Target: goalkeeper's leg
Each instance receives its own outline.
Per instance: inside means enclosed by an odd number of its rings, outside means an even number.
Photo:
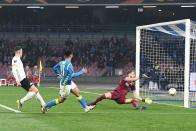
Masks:
[[[131,104],[134,108],[138,110],[143,110],[147,108],[144,106],[139,106],[138,101],[134,99],[130,98],[125,98],[127,99],[123,99],[118,101],[120,105],[121,104]]]
[[[145,102],[143,103],[151,104],[152,102],[153,101],[149,98],[142,98],[141,96],[137,95],[138,94],[134,91],[133,93],[134,99],[135,100],[139,102],[140,101]]]
[[[101,101],[105,99],[112,99],[112,93],[110,92],[108,92],[101,95],[102,96],[97,97],[95,101],[88,103],[88,105],[95,105]]]

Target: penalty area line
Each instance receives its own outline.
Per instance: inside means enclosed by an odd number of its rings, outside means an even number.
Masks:
[[[20,113],[21,111],[13,109],[13,108],[0,104],[0,107],[8,110],[16,113]]]

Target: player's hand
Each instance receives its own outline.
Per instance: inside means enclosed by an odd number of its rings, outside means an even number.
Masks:
[[[84,73],[87,73],[87,68],[84,68],[82,69]]]
[[[63,78],[59,75],[57,78],[57,80],[61,80]]]
[[[21,83],[20,82],[16,82],[16,86],[21,86]]]

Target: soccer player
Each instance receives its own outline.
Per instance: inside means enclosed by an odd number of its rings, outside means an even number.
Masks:
[[[18,86],[20,86],[27,91],[26,97],[25,95],[22,99],[18,100],[17,101],[17,105],[19,110],[21,110],[22,107],[25,102],[30,99],[34,97],[40,102],[42,107],[42,111],[43,111],[46,104],[39,92],[37,88],[34,85],[34,84],[29,81],[26,77],[26,75],[24,69],[23,64],[21,60],[21,59],[23,52],[22,48],[20,46],[16,46],[18,47],[15,47],[14,52],[15,50],[15,55],[12,60],[12,72],[16,80],[17,87]]]
[[[142,101],[146,103],[151,104],[152,102],[153,101],[148,98],[144,99],[142,98],[138,95],[137,94],[135,90],[135,83],[133,83],[139,79],[139,77],[136,77],[135,72],[133,71],[128,71],[126,76],[122,78],[117,86],[113,91],[105,93],[97,98],[96,100],[88,104],[89,105],[96,105],[96,104],[104,99],[108,99],[113,100],[117,103],[120,104],[130,104],[137,109],[142,110],[147,108],[144,106],[139,106],[138,103],[140,101]],[[133,98],[126,98],[126,96],[130,90],[133,91]],[[144,77],[147,77],[145,74]]]
[[[76,77],[78,77],[83,74],[87,73],[87,69],[84,68],[82,69],[78,72],[74,72],[72,63],[71,62],[73,55],[72,51],[65,51],[64,57],[64,61],[62,61],[55,65],[53,69],[55,73],[60,81],[60,85],[59,98],[58,98],[47,103],[46,108],[51,108],[52,106],[56,106],[58,104],[62,103],[66,100],[70,93],[70,92],[74,94],[77,98],[77,99],[82,106],[85,112],[87,112],[91,110],[94,106],[88,106],[86,102],[83,98],[80,93],[80,91],[76,84],[74,83],[72,79]]]

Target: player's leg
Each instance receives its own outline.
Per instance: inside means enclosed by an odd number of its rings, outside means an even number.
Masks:
[[[17,101],[17,105],[19,110],[21,110],[22,106],[25,102],[26,101],[34,97],[38,91],[38,89],[32,88],[31,90],[32,83],[30,83],[28,79],[25,78],[25,79],[21,81],[21,85],[23,89],[24,88],[27,92],[27,93],[22,99],[18,100]]]
[[[127,99],[122,100],[124,99],[120,100],[123,102],[121,103],[122,105],[124,100],[124,104],[131,104],[135,109],[142,110],[146,109],[146,107],[144,106],[139,106],[138,102],[134,99],[130,98],[125,98]]]
[[[46,108],[50,108],[59,104],[64,103],[64,102],[67,98],[69,96],[70,92],[71,89],[69,85],[64,86],[60,84],[60,89],[59,93],[60,97],[57,98],[48,102],[46,106]]]
[[[134,107],[137,107],[138,106],[138,102],[135,100],[131,98],[127,98],[124,100],[124,104],[130,104]]]
[[[92,105],[88,106],[86,102],[83,98],[81,94],[80,95],[80,91],[76,84],[72,81],[71,84],[71,91],[77,98],[77,99],[82,106],[85,112],[87,112],[94,108],[94,106]]]
[[[35,85],[32,85],[30,89],[30,91],[37,93],[35,94],[35,98],[39,101],[42,107],[45,107],[46,105],[46,104],[43,98],[39,92],[39,91]]]
[[[59,97],[55,99],[50,101],[46,104],[46,108],[48,108],[48,109],[59,104],[63,103],[66,99],[66,98],[59,96],[61,97]]]
[[[34,97],[35,95],[35,97],[40,103],[43,108],[46,104],[39,92],[39,90],[33,85],[35,84],[30,83],[30,81],[26,79],[25,79],[23,83],[22,81],[22,87],[27,91],[29,92],[22,98],[23,99],[17,100],[18,107],[20,111],[22,107],[22,106],[25,102],[26,101]]]
[[[150,104],[152,103],[152,100],[148,98],[143,98],[136,93],[136,91],[133,91],[134,100],[139,101],[137,102],[141,101],[145,103]]]
[[[102,95],[96,98],[96,100],[88,104],[91,105],[95,105],[99,102],[105,99],[112,99],[112,93],[110,92],[106,92],[108,93],[105,93]]]

